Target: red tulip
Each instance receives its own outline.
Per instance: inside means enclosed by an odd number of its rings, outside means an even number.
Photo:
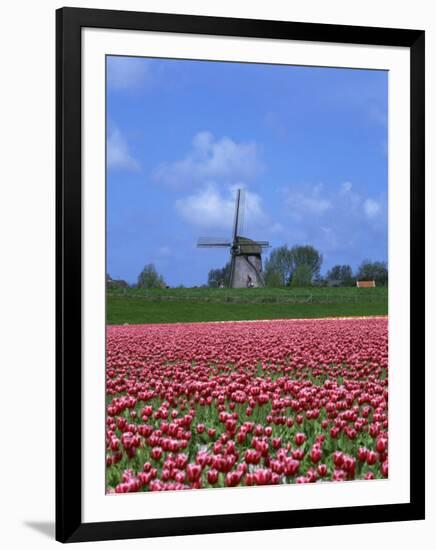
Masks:
[[[346,478],[346,472],[343,470],[339,469],[335,469],[332,477],[333,481],[344,481]]]
[[[245,462],[248,464],[259,464],[261,456],[261,455],[262,454],[255,450],[250,449],[245,452]]]
[[[342,452],[338,451],[337,451],[333,453],[333,461],[335,466],[339,468],[341,468],[343,464],[344,460],[344,455]]]
[[[179,483],[184,483],[185,479],[185,472],[180,470],[176,472],[174,476],[175,481]]]
[[[188,464],[186,468],[187,477],[190,482],[194,482],[198,480],[200,477],[202,469],[200,465],[196,464]]]
[[[303,449],[296,449],[292,451],[292,458],[302,461],[305,455],[305,454]]]
[[[237,422],[233,419],[228,419],[225,424],[226,428],[226,431],[231,434],[233,434],[236,432],[237,426]]]
[[[295,475],[298,471],[299,469],[300,463],[298,460],[291,458],[286,458],[284,464],[284,471],[287,476],[291,476]]]
[[[368,453],[368,449],[364,448],[365,447],[360,447],[358,451],[358,457],[359,461],[364,462],[367,460]]]
[[[300,432],[296,434],[294,439],[296,444],[296,445],[301,446],[305,442],[306,438],[305,434]]]
[[[210,469],[207,473],[207,477],[208,483],[214,485],[218,480],[218,475],[219,475],[218,471],[214,469]]]
[[[242,473],[237,471],[231,471],[226,474],[226,485],[230,487],[234,487],[238,485],[242,477]]]
[[[160,459],[162,456],[162,448],[160,447],[153,447],[150,454],[151,454],[151,457],[155,460],[160,460]]]
[[[314,445],[311,450],[310,456],[313,463],[316,463],[320,461],[322,457],[322,452],[321,448],[317,445]]]
[[[327,475],[328,471],[327,465],[325,464],[320,464],[317,466],[317,470],[320,477],[324,477]]]
[[[378,458],[377,453],[373,451],[369,451],[367,455],[367,464],[369,465],[373,465],[377,462]]]
[[[387,448],[387,438],[383,437],[379,437],[377,440],[376,444],[376,448],[379,453],[383,453]]]
[[[267,469],[259,469],[254,472],[254,478],[257,485],[265,485],[270,483],[271,482],[272,474],[271,470]]]
[[[255,481],[254,474],[249,473],[249,474],[246,475],[245,480],[245,484],[246,486],[250,486],[255,485]]]
[[[276,437],[272,439],[272,445],[273,449],[279,449],[281,446],[281,439],[280,437]]]

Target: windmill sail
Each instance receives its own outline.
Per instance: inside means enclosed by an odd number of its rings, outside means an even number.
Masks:
[[[239,189],[238,188],[236,198],[235,211],[233,229],[233,246],[234,244],[235,246],[238,233],[238,227],[240,211],[241,190]]]
[[[200,237],[197,243],[197,247],[230,247],[231,243],[228,239],[212,237]]]
[[[237,235],[238,236],[240,236],[244,234],[245,228],[245,214],[246,194],[244,189],[241,189],[240,192],[239,216],[238,222]]]

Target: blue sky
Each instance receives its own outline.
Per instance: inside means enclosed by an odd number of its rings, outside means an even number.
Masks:
[[[122,278],[133,283],[145,264],[153,262],[170,286],[205,284],[209,269],[223,266],[229,258],[227,250],[199,249],[195,245],[199,236],[230,237],[235,191],[238,187],[245,188],[245,236],[270,241],[271,246],[313,244],[323,255],[322,274],[334,265],[348,263],[355,269],[363,259],[387,261],[387,107],[388,73],[383,71],[120,57],[107,57],[107,270],[113,278]]]

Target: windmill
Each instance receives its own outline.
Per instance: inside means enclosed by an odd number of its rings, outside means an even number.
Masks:
[[[254,240],[241,236],[244,218],[244,203],[245,195],[241,189],[238,189],[236,194],[235,211],[232,235],[231,240],[203,237],[198,240],[197,246],[200,248],[229,248],[231,256],[230,279],[229,287],[233,288],[262,287],[265,285],[262,270],[262,261],[261,256],[263,248],[269,247],[269,242]]]

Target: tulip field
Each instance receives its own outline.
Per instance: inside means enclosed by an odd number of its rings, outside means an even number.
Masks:
[[[106,400],[106,489],[108,493],[172,490],[377,479],[388,477],[388,317],[355,317],[351,318],[155,324],[107,327]]]

